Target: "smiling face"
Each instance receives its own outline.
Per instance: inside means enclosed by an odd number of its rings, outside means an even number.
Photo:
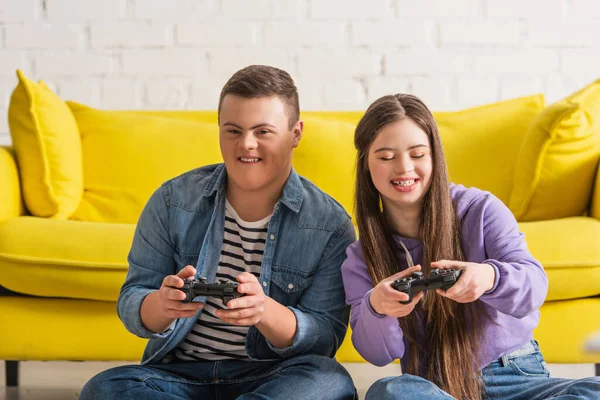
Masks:
[[[411,119],[406,117],[386,125],[382,128],[368,150],[368,166],[373,184],[381,196],[384,205],[402,206],[411,209],[420,209],[430,185],[433,165],[428,135]]]
[[[245,98],[229,94],[224,97],[221,105],[219,118],[221,151],[227,171],[228,179],[228,191],[233,190],[237,192],[257,192],[274,193],[282,190],[291,170],[293,149],[297,146],[302,134],[303,123],[299,121],[290,128],[288,115],[285,105],[278,96]]]

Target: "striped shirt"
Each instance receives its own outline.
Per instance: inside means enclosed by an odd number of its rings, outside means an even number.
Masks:
[[[165,362],[180,361],[208,361],[230,359],[249,359],[245,346],[245,340],[248,330],[248,326],[235,326],[226,323],[216,317],[215,310],[227,308],[220,298],[207,297],[205,307],[193,328],[186,337],[170,355],[165,358]],[[241,219],[227,200],[226,202],[224,233],[223,244],[216,277],[217,282],[228,283],[237,283],[236,276],[243,272],[247,271],[259,278],[270,216],[256,222],[246,222]]]

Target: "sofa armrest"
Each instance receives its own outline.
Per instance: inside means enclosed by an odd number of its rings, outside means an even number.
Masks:
[[[25,209],[23,202],[18,170],[14,150],[10,147],[0,146],[0,221],[2,221],[25,214]]]
[[[600,162],[597,168],[595,181],[590,208],[590,215],[596,219],[600,219]]]

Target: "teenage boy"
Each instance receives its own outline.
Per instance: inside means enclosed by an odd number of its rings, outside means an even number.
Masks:
[[[297,89],[288,73],[277,68],[253,65],[236,72],[223,87],[219,102],[220,146],[224,163],[195,169],[166,182],[151,196],[140,217],[129,257],[129,270],[118,301],[118,314],[129,331],[149,340],[141,364],[110,369],[92,378],[83,388],[81,399],[135,398],[152,399],[176,398],[331,399],[352,399],[356,393],[350,376],[333,358],[346,333],[349,310],[346,305],[340,267],[345,258],[345,250],[356,238],[350,217],[336,201],[292,169],[292,154],[302,136],[303,122],[299,120],[299,105]],[[184,303],[183,279],[204,277],[210,282],[238,283],[238,292],[245,295],[224,303],[216,297],[197,298],[202,302]]]

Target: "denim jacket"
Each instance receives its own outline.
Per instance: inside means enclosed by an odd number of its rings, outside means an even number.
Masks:
[[[249,357],[254,360],[282,359],[302,354],[313,354],[333,357],[345,336],[350,310],[346,304],[341,272],[346,247],[357,239],[350,217],[338,203],[292,169],[284,187],[283,194],[275,206],[269,223],[260,278],[265,294],[291,310],[295,315],[297,322],[295,339],[289,347],[279,349],[271,345],[256,327],[250,327],[246,339],[246,347]],[[202,311],[195,317],[178,319],[163,333],[156,334],[145,328],[141,320],[140,311],[144,298],[153,291],[159,289],[164,277],[175,274],[189,264],[196,266],[197,276],[206,277],[208,282],[215,282],[223,239],[227,174],[223,163],[195,169],[166,182],[151,196],[139,219],[128,259],[129,269],[118,300],[118,315],[128,330],[138,336],[149,339],[141,364],[157,364],[186,337]]]

